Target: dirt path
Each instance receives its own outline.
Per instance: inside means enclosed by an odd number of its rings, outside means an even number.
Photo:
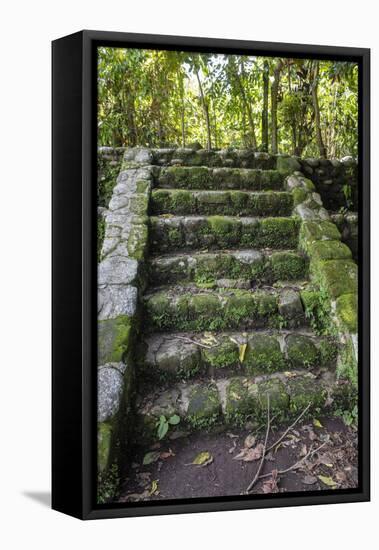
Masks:
[[[120,502],[185,498],[227,496],[243,494],[254,477],[259,465],[265,429],[256,434],[252,433],[247,443],[251,447],[243,445],[249,433],[245,431],[238,431],[216,434],[196,434],[172,441],[164,441],[137,454],[131,470],[132,475],[122,483]],[[300,424],[287,434],[283,441],[266,456],[260,475],[269,474],[255,484],[252,493],[272,493],[356,487],[358,482],[357,457],[357,434],[353,429],[346,427],[341,420],[333,418],[320,418]],[[304,457],[312,449],[316,448],[323,445],[320,451],[303,460],[299,467],[287,473],[277,473],[292,466]],[[268,447],[278,440],[285,430],[285,426],[271,431],[268,440]],[[203,460],[209,463],[202,466],[190,464],[199,454],[206,452],[211,455],[203,455]],[[149,451],[156,454],[149,455],[155,461],[147,465],[142,465],[145,454]],[[235,459],[241,451],[249,461]]]

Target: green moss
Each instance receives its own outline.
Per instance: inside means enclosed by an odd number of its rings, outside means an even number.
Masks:
[[[171,301],[166,293],[156,293],[148,298],[145,302],[145,315],[149,321],[149,324],[155,326],[159,328],[164,328],[170,325],[172,318]]]
[[[229,424],[241,427],[253,416],[256,411],[256,407],[254,407],[254,403],[256,400],[256,395],[258,388],[256,384],[252,387],[249,388],[247,382],[245,384],[241,378],[231,378],[227,387],[226,394],[225,421]]]
[[[131,341],[132,322],[130,318],[126,316],[120,316],[116,318],[100,321],[98,323],[98,365],[102,365],[109,362],[118,362],[122,360],[127,352]]]
[[[282,370],[285,366],[285,360],[280,348],[277,338],[268,335],[260,334],[254,334],[248,341],[248,345],[245,356],[244,364],[248,373],[252,375],[256,375],[262,373],[267,373]]]
[[[338,349],[339,347],[337,342],[332,339],[325,338],[319,342],[318,348],[320,360],[320,364],[323,366],[330,366],[334,364],[336,360],[338,353]]]
[[[306,376],[297,376],[299,377],[290,378],[287,383],[287,386],[289,390],[290,398],[290,408],[292,413],[301,413],[311,402],[311,409],[308,414],[311,414],[320,411],[324,407],[327,396],[327,392],[321,384],[315,380]]]
[[[225,336],[225,339],[219,344],[209,349],[202,348],[202,356],[205,364],[212,367],[219,368],[227,368],[232,367],[238,364],[239,360],[239,350],[237,345]]]
[[[349,259],[353,256],[350,250],[345,244],[340,241],[334,240],[330,240],[326,241],[317,241],[311,244],[308,249],[308,252],[311,257],[320,260],[343,259]]]
[[[208,186],[212,181],[212,172],[206,167],[199,166],[197,167],[168,167],[162,169],[159,177],[159,181],[161,185],[176,187],[184,187],[188,189],[200,189]]]
[[[147,180],[138,180],[136,184],[136,192],[139,193],[147,193],[150,187],[150,182]]]
[[[300,228],[300,236],[299,243],[302,248],[306,251],[308,251],[309,246],[316,241],[335,240],[340,240],[341,236],[335,224],[331,222],[327,221],[303,221]]]
[[[292,173],[301,169],[300,163],[293,157],[278,156],[276,160],[276,166],[278,171],[284,176]]]
[[[196,197],[190,191],[184,190],[169,190],[157,189],[152,191],[151,200],[151,204],[152,212],[157,214],[170,213],[177,215],[196,213],[197,210],[196,205]]]
[[[307,274],[308,261],[305,257],[297,253],[289,252],[277,252],[272,254],[270,261],[271,268],[273,279],[274,281],[299,279],[304,278]]]
[[[209,386],[198,385],[190,392],[189,401],[187,412],[187,422],[196,429],[204,429],[209,428],[217,422],[221,413],[221,404],[217,388],[215,385],[210,384]]]
[[[333,300],[344,294],[356,293],[358,286],[358,273],[357,266],[353,260],[333,260],[317,261],[311,260],[311,270],[314,277],[318,282],[321,288],[324,289]]]
[[[270,410],[271,415],[277,415],[278,420],[284,419],[289,408],[289,396],[283,383],[279,380],[274,378],[258,383],[258,400],[260,408],[260,415],[262,419],[266,418],[267,410],[267,399],[269,396]]]
[[[305,189],[301,187],[297,187],[292,190],[293,202],[294,206],[296,206],[300,204],[306,200],[308,196],[308,191]]]
[[[240,224],[238,221],[229,219],[223,216],[210,216],[208,219],[209,230],[207,232],[213,233],[216,237],[217,244],[223,248],[235,244],[238,240],[240,236]]]
[[[261,247],[267,247],[276,249],[279,248],[297,248],[299,222],[294,218],[282,218],[278,217],[276,218],[267,218],[260,221],[258,234],[255,241],[255,245]]]
[[[287,357],[293,368],[308,368],[317,366],[319,362],[319,353],[315,345],[310,338],[302,335],[289,334],[286,339],[287,349]]]
[[[167,236],[168,241],[167,243],[168,247],[173,248],[179,248],[182,244],[183,240],[181,231],[177,228],[172,227],[168,229]]]
[[[129,200],[129,204],[128,208],[130,212],[139,216],[143,216],[147,213],[148,209],[149,198],[147,194],[136,194],[132,195]]]
[[[147,252],[148,236],[148,229],[147,225],[140,223],[142,224],[136,224],[131,226],[130,230],[127,244],[128,252],[130,257],[135,259],[140,260],[144,259]]]
[[[300,294],[306,317],[309,321],[312,328],[318,334],[324,334],[332,331],[331,325],[332,321],[331,310],[331,302],[326,292],[318,290],[301,290]]]
[[[347,380],[352,387],[356,391],[358,387],[358,364],[355,356],[353,343],[350,337],[347,341],[343,347],[337,364],[337,378],[339,381]]]
[[[358,297],[357,293],[353,293],[349,294],[344,294],[338,297],[336,301],[336,315],[343,329],[351,333],[357,333],[358,327],[358,323],[357,319],[358,315]]]

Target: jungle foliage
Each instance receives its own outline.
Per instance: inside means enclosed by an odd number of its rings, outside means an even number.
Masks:
[[[154,147],[185,146],[198,142],[206,148],[245,147],[276,153],[287,153],[300,156],[338,158],[348,155],[358,155],[358,66],[352,63],[303,59],[260,57],[153,50],[109,48],[101,47],[98,53],[98,145],[133,147],[139,145]]]

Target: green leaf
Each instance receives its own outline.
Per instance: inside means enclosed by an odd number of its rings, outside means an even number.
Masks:
[[[158,427],[158,437],[160,440],[164,438],[167,433],[169,428],[169,425],[165,418],[165,422],[161,421]]]
[[[323,428],[323,426],[319,420],[318,419],[314,419],[313,421],[313,425],[318,428]]]
[[[155,462],[159,459],[160,455],[160,452],[156,451],[152,451],[147,453],[146,453],[143,459],[143,465],[147,465],[151,464]]]
[[[245,344],[243,344],[239,345],[239,361],[242,363],[244,360],[246,350],[247,346],[246,342]]]
[[[180,417],[178,415],[174,414],[168,419],[168,423],[172,425],[176,425],[179,424],[180,420]]]

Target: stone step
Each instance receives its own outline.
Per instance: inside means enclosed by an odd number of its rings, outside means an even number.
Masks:
[[[268,217],[264,218],[221,216],[172,216],[168,217],[162,216],[158,217],[152,216],[150,220],[150,234],[151,252],[157,254],[176,250],[191,249],[201,249],[251,248],[293,249],[298,247],[299,221],[293,217]]]
[[[229,167],[240,167],[266,169],[275,168],[277,164],[277,157],[264,152],[255,152],[250,149],[235,149],[213,150],[186,148],[164,148],[160,149],[155,149],[151,150],[153,163],[159,165],[205,166],[222,167],[222,166]]]
[[[291,288],[263,290],[244,290],[236,289],[204,290],[174,286],[158,290],[143,297],[143,309],[145,330],[149,331],[188,330],[195,331],[212,330],[260,328],[267,327],[275,328],[300,326],[305,324],[305,317],[300,292]]]
[[[176,414],[181,418],[178,424],[170,426],[166,438],[177,437],[193,430],[204,430],[240,427],[255,429],[266,423],[267,411],[267,403],[269,398],[271,416],[283,421],[294,419],[311,403],[310,407],[305,417],[312,418],[312,414],[331,409],[334,395],[339,396],[343,391],[343,387],[339,387],[333,372],[327,371],[318,376],[306,371],[290,371],[266,376],[221,378],[211,381],[182,382],[171,386],[167,389],[156,388],[151,392],[139,397],[136,404],[136,417],[138,442],[152,441],[157,440],[157,423],[162,415],[167,419]]]
[[[229,332],[175,333],[155,333],[145,337],[137,356],[140,357],[138,375],[149,383],[155,383],[178,379],[185,379],[202,376],[217,378],[230,372],[234,374],[244,374],[249,376],[266,375],[276,372],[304,369],[317,373],[322,369],[334,367],[338,348],[335,341],[330,338],[317,336],[313,333],[305,330],[283,331],[274,331]]]
[[[177,215],[216,215],[214,214],[245,216],[290,216],[293,208],[293,198],[291,193],[286,191],[277,191],[255,192],[248,191],[202,190],[197,191],[180,189],[153,189],[150,202],[151,213],[156,215],[171,213]]]
[[[155,286],[173,283],[188,282],[195,282],[198,286],[238,287],[248,288],[264,282],[270,284],[279,281],[299,280],[308,277],[308,258],[300,252],[291,250],[279,251],[261,251],[250,249],[237,250],[206,252],[180,253],[150,258],[148,265],[150,285]]]
[[[284,179],[283,174],[276,170],[267,170],[243,168],[213,168],[205,166],[191,167],[174,166],[161,168],[155,176],[155,187],[173,188],[196,189],[205,190],[236,189],[256,191],[265,190],[284,190]]]

